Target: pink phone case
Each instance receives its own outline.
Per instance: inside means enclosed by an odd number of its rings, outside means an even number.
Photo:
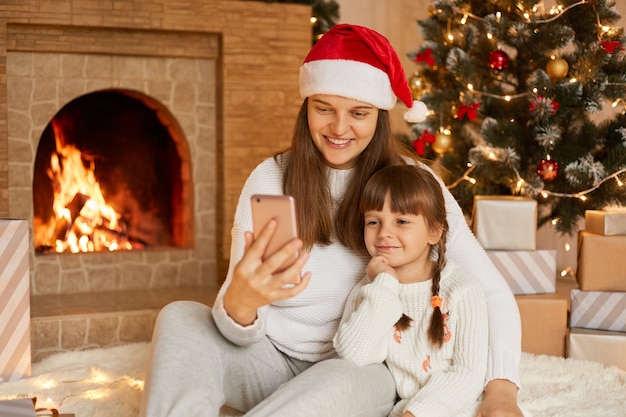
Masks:
[[[282,195],[266,195],[256,194],[251,197],[253,229],[255,238],[261,230],[267,223],[270,219],[275,218],[278,222],[278,227],[267,248],[264,259],[272,255],[289,241],[297,237],[297,229],[295,209],[295,202],[292,196]],[[287,259],[279,269],[280,272],[290,266],[297,257],[297,253],[293,258]]]

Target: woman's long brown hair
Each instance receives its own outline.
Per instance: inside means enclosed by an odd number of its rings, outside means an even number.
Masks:
[[[362,226],[364,223],[363,218],[366,211],[371,210],[379,211],[383,209],[386,196],[390,195],[391,211],[404,214],[423,215],[429,230],[441,228],[442,232],[441,237],[435,247],[437,258],[434,264],[431,291],[433,296],[439,296],[441,273],[446,263],[445,249],[448,227],[444,196],[439,182],[432,173],[421,167],[413,165],[388,166],[375,173],[366,184],[362,193],[358,211]],[[428,332],[429,339],[433,345],[441,347],[444,337],[444,325],[441,307],[435,306]],[[403,316],[395,326],[406,328],[410,322],[408,316]],[[363,238],[363,225],[360,232],[361,252],[367,252]]]
[[[376,129],[372,140],[366,149],[359,156],[352,176],[342,200],[336,210],[336,216],[332,218],[333,210],[327,174],[328,167],[325,163],[322,155],[313,142],[308,125],[308,99],[305,99],[300,109],[294,130],[290,150],[275,156],[284,165],[283,192],[295,198],[299,237],[302,239],[305,248],[310,248],[315,244],[329,245],[335,238],[353,250],[360,250],[359,238],[362,234],[362,223],[357,212],[360,195],[367,180],[380,168],[393,164],[403,164],[406,157],[411,158],[416,157],[392,135],[389,116],[387,110],[379,110]]]

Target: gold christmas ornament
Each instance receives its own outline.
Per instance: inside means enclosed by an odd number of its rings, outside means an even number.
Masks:
[[[408,82],[411,92],[413,100],[419,100],[425,91],[425,86],[423,77],[419,73],[418,71],[415,71],[413,75],[409,78]]]
[[[439,154],[445,153],[451,146],[452,142],[452,138],[450,134],[442,132],[438,132],[435,137],[435,141],[431,145],[433,150]]]
[[[546,69],[547,74],[554,80],[564,78],[567,74],[569,69],[567,61],[561,58],[551,59],[547,64]]]

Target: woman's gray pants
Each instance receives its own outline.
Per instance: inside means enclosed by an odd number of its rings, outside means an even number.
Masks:
[[[155,326],[142,403],[141,417],[218,417],[223,404],[245,412],[250,417],[382,417],[387,415],[393,406],[396,394],[393,380],[387,368],[382,364],[360,367],[341,359],[329,359],[314,363],[296,360],[282,353],[267,339],[250,346],[242,347],[232,344],[222,336],[213,321],[210,308],[200,303],[189,301],[177,301],[166,306],[159,314]]]

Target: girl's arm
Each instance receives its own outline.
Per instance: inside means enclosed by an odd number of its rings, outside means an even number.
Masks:
[[[360,366],[383,362],[386,358],[387,352],[387,341],[395,323],[402,317],[402,307],[398,294],[400,285],[396,278],[387,273],[381,273],[371,282],[367,276],[353,289],[349,297],[337,332],[333,340],[334,347],[340,357],[347,359]]]

